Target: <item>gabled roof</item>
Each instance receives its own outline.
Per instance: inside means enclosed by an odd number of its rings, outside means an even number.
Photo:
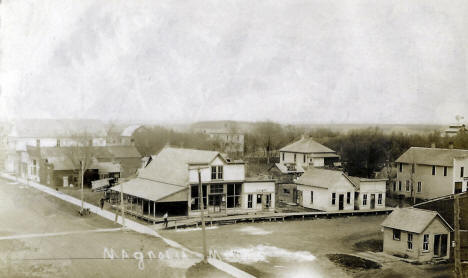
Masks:
[[[166,147],[157,155],[152,157],[152,161],[144,168],[140,170],[139,177],[142,178],[174,185],[185,186],[188,184],[188,166],[195,164],[208,164],[214,160],[218,156],[224,160],[220,153],[215,151],[209,151],[178,148]]]
[[[426,210],[415,208],[403,208],[399,209],[397,208],[385,219],[381,226],[389,228],[401,230],[410,232],[415,233],[422,233],[435,218],[439,218],[444,225],[450,230],[453,230],[451,226],[435,211]]]
[[[280,151],[285,152],[309,153],[331,153],[335,154],[336,152],[326,147],[309,137],[310,138],[304,138],[300,140],[286,146],[280,149]]]
[[[404,163],[413,164],[411,163],[428,165],[447,166],[453,166],[453,162],[454,158],[459,157],[463,157],[468,155],[468,150],[456,149],[429,148],[428,148],[418,147],[412,147],[401,155],[395,162]]]
[[[306,185],[329,189],[327,188],[339,187],[348,185],[353,187],[352,183],[344,173],[340,171],[310,167],[307,171],[305,171],[303,175],[296,180],[296,184]]]

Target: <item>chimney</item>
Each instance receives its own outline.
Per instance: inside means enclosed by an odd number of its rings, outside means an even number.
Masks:
[[[435,142],[432,142],[431,144],[431,148],[436,148],[436,146]]]
[[[449,142],[449,149],[453,149],[454,145],[453,142]]]

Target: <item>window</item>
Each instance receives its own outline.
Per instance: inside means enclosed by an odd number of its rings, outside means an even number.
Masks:
[[[351,198],[351,192],[347,192],[347,204],[350,204]]]
[[[394,180],[393,185],[393,191],[396,191],[396,183]]]
[[[460,177],[464,177],[464,167],[461,167],[460,170]]]
[[[247,202],[248,208],[252,208],[253,206],[253,196],[252,194],[248,194],[248,204]]]
[[[399,191],[402,191],[402,182],[400,181],[398,181],[399,187],[398,185]]]
[[[306,156],[307,155],[303,154],[303,163],[306,163]]]
[[[332,193],[332,205],[335,205],[336,201],[336,193]]]
[[[420,180],[417,184],[417,191],[419,194],[422,190],[422,183]]]
[[[271,204],[271,194],[266,194],[266,201],[265,206],[266,208],[270,208]]]
[[[399,165],[399,172],[402,172],[403,165],[401,162]]]
[[[411,169],[412,173],[415,173],[415,164],[410,165],[412,166]]]
[[[39,147],[40,145],[40,139],[36,139],[36,147]]]
[[[196,211],[200,209],[199,204],[200,204],[199,191],[198,185],[192,185],[191,188],[191,210]],[[204,207],[206,210],[206,206],[207,186],[205,185],[202,186],[203,194],[203,199]]]
[[[228,184],[227,187],[227,208],[231,208],[240,207],[240,203],[242,187],[242,184]]]
[[[393,239],[396,240],[400,240],[401,235],[401,231],[397,229],[393,229]]]
[[[223,184],[211,184],[210,187],[210,193],[214,194],[218,193],[222,193],[224,192],[224,188]]]
[[[363,206],[365,206],[367,205],[367,194],[363,194],[363,204],[362,202]]]
[[[447,166],[444,166],[444,176],[447,176]]]
[[[379,193],[378,196],[378,204],[381,205],[382,205],[383,198],[383,194]]]
[[[296,154],[294,154],[294,162],[296,162]]]
[[[429,249],[429,234],[424,234],[423,237],[423,251],[428,251]]]
[[[314,196],[313,197],[314,193],[313,191],[309,192],[311,193],[310,196],[310,203],[312,204],[313,203],[313,199],[315,198],[313,198]]]
[[[407,236],[407,249],[412,250],[413,248],[413,235],[412,233],[408,233]]]
[[[432,167],[432,175],[436,175],[436,167],[434,164]]]
[[[217,180],[222,180],[223,178],[223,166],[212,166],[211,169],[211,179],[214,180],[219,179]]]
[[[57,138],[56,147],[60,147],[60,143],[61,143],[59,138],[58,140]]]
[[[89,146],[93,146],[93,141],[91,138],[88,143]]]
[[[410,190],[410,182],[408,179],[406,182],[406,191],[409,192]]]
[[[290,194],[290,190],[285,188],[283,188],[283,193],[286,194]]]

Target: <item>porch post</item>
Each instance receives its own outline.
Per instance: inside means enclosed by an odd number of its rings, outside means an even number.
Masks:
[[[151,215],[151,211],[150,202],[148,199],[148,215]]]
[[[156,211],[155,204],[157,202],[153,201],[153,216],[155,219],[155,213]]]

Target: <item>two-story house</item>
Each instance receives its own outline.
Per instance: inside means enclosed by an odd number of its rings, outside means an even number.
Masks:
[[[468,174],[467,175],[468,161],[468,150],[454,149],[412,147],[396,160],[397,166],[397,177],[395,182],[391,187],[392,193],[409,197],[414,197],[422,199],[430,199],[455,193],[459,193],[467,190]]]
[[[238,160],[232,160],[215,151],[209,151],[169,147],[165,147],[160,153],[152,157],[146,167],[140,170],[137,178],[111,188],[114,193],[111,201],[120,201],[119,195],[123,186],[124,200],[125,206],[134,213],[151,218],[168,212],[170,216],[179,215],[195,216],[200,214],[200,205],[203,204],[209,215],[222,215],[259,212],[266,211],[274,211],[275,203],[275,180],[251,180],[245,178],[245,162]],[[199,182],[199,175],[202,185],[202,193],[200,197]]]
[[[332,150],[326,147],[309,137],[304,137],[301,139],[280,149],[280,164],[285,165],[299,165],[303,168],[307,168],[309,166],[317,167],[332,166],[335,164],[334,163],[339,161],[339,157],[334,150]]]

